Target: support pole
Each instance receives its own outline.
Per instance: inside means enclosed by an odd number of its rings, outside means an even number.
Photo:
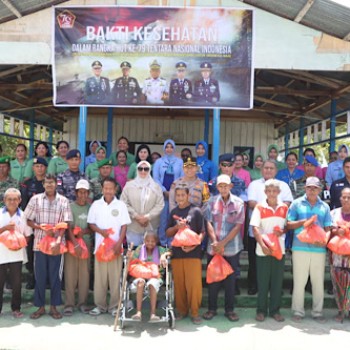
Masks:
[[[204,134],[204,140],[209,146],[209,131],[210,115],[210,111],[211,110],[207,109],[205,111],[205,117]]]
[[[110,107],[108,109],[108,116],[107,135],[107,152],[106,157],[109,158],[112,152],[113,144],[113,109],[114,108]]]
[[[29,126],[30,124],[30,130],[29,135],[30,139],[29,146],[29,151],[30,157],[33,157],[34,155],[34,128],[35,130],[34,121],[35,112],[33,109],[32,113],[32,117],[31,115]]]
[[[53,130],[50,126],[49,131],[49,143],[48,145],[50,154],[52,154],[52,150],[53,136]]]
[[[290,124],[286,123],[285,130],[284,146],[285,152],[285,160],[289,151],[289,125]]]
[[[220,109],[216,108],[215,107],[213,114],[213,152],[212,161],[216,164],[218,165],[219,154],[220,150]]]
[[[85,166],[85,155],[86,139],[87,119],[87,107],[82,105],[79,109],[79,145],[78,149],[80,150],[81,155],[81,159],[80,170],[84,172]]]
[[[330,142],[329,153],[335,150],[335,145],[336,127],[336,111],[337,103],[335,99],[332,99],[331,103],[331,107],[330,126]]]
[[[304,118],[302,117],[300,118],[299,135],[299,164],[302,164],[303,162],[303,155],[304,137]]]

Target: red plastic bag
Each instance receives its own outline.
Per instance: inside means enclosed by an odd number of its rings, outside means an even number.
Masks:
[[[157,264],[153,262],[144,262],[138,259],[135,259],[130,262],[129,270],[128,271],[131,276],[137,278],[149,279],[154,278],[158,278],[160,277],[159,268]]]
[[[301,233],[297,235],[297,237],[301,242],[311,244],[317,244],[326,246],[327,244],[327,235],[325,231],[319,225],[315,224],[317,217],[318,216],[314,215],[303,224],[304,228],[301,232]]]
[[[115,253],[115,249],[116,241],[108,237],[106,238],[104,238],[104,239],[98,248],[95,254],[96,258],[99,262],[108,262],[112,261],[118,257]]]
[[[56,242],[57,238],[55,237],[49,236],[47,235],[40,241],[39,246],[39,250],[44,253],[50,255],[58,255],[63,254],[67,252],[67,247],[62,242],[60,245],[60,249],[58,254],[53,254],[52,248],[56,245]]]
[[[327,245],[328,248],[333,252],[339,255],[350,255],[350,228],[349,223],[342,223],[338,222],[339,229],[340,228],[344,230],[344,235],[342,236],[337,235],[331,238],[331,239]]]
[[[281,246],[279,241],[279,237],[275,234],[273,233],[269,233],[271,234],[266,234],[262,235],[262,239],[265,245],[269,248],[271,252],[271,256],[275,257],[277,260],[281,260],[283,256]]]
[[[185,229],[180,229],[175,235],[171,245],[175,247],[181,247],[199,245],[201,244],[201,240],[199,235],[188,227],[183,228]]]
[[[71,241],[67,241],[67,249],[70,254],[80,259],[88,259],[89,257],[89,251],[83,238],[76,238],[77,244],[81,247],[82,251],[81,255],[79,256],[76,254],[73,242]]]
[[[19,232],[15,230],[5,230],[0,236],[0,242],[4,244],[8,249],[16,251],[21,249],[22,248],[27,246],[27,243],[25,238],[24,235]]]
[[[234,271],[229,263],[225,260],[223,256],[216,254],[212,259],[209,264],[207,268],[206,282],[209,284],[216,282],[219,282],[223,280],[229,275],[233,273]]]

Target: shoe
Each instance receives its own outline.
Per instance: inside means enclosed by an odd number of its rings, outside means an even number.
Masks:
[[[303,319],[303,317],[298,315],[293,315],[292,317],[292,321],[298,323],[300,323]]]
[[[255,320],[259,322],[263,322],[265,319],[265,315],[262,313],[257,313],[255,319]]]
[[[235,312],[231,311],[229,312],[225,312],[225,314],[224,314],[227,319],[232,322],[236,322],[239,321],[239,317]]]
[[[93,316],[97,316],[101,315],[102,311],[98,308],[100,307],[97,307],[93,308],[93,309],[89,311],[89,315]]]
[[[326,322],[326,320],[324,316],[315,316],[314,318],[313,316],[313,320],[321,324],[327,323]]]
[[[217,314],[217,312],[215,311],[209,310],[205,313],[204,313],[202,317],[204,318],[202,319],[208,320],[212,320]]]
[[[285,318],[279,313],[277,313],[271,316],[276,322],[284,322],[285,320]]]
[[[195,316],[197,317],[192,317],[191,319],[192,323],[196,325],[200,325],[202,322],[202,318],[199,316]]]
[[[257,288],[249,288],[248,291],[248,295],[256,295],[257,293]]]

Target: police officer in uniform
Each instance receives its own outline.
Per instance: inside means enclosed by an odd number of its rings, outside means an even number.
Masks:
[[[85,98],[85,104],[106,104],[110,103],[110,83],[109,78],[101,77],[102,67],[102,63],[99,61],[94,61],[92,64],[92,69],[94,76],[87,79],[85,86],[85,90],[84,94]]]
[[[142,91],[146,104],[154,104],[163,105],[165,101],[169,99],[169,92],[167,84],[166,79],[160,77],[161,71],[161,65],[156,59],[150,63],[150,77],[145,80]]]
[[[186,105],[192,97],[192,84],[190,80],[185,77],[186,70],[187,66],[185,62],[181,61],[176,64],[177,75],[176,79],[171,80],[169,90],[169,103],[172,105]]]
[[[85,175],[81,172],[79,168],[81,161],[81,156],[80,151],[76,149],[73,149],[68,152],[66,156],[66,160],[68,164],[68,169],[61,173],[57,175],[57,192],[62,195],[66,197],[70,202],[76,201],[76,192],[75,190],[77,182],[81,179],[86,179]]]
[[[7,156],[5,156],[0,158],[0,208],[4,207],[4,201],[3,201],[6,190],[10,188],[14,188],[19,189],[19,184],[17,180],[13,179],[10,175],[10,165],[11,157]]]
[[[194,90],[195,100],[197,102],[200,104],[209,105],[215,105],[220,99],[220,93],[219,84],[217,80],[211,78],[212,68],[212,64],[209,62],[204,62],[200,65],[201,71],[202,79],[195,82]]]
[[[137,79],[129,76],[131,67],[130,63],[126,61],[121,63],[120,67],[122,70],[122,77],[117,78],[115,82],[114,86],[112,90],[112,96],[113,104],[122,105],[134,105],[140,102],[141,93],[141,89],[138,83]]]
[[[20,189],[22,198],[21,205],[21,209],[24,211],[30,199],[35,195],[41,193],[45,191],[43,184],[43,181],[45,177],[48,164],[45,158],[38,157],[33,159],[33,163],[32,170],[33,168],[34,177],[27,180],[22,184]],[[33,252],[34,235],[30,235],[27,247],[28,262],[26,263],[26,267],[29,273],[27,282],[26,289],[34,289],[35,285],[34,268],[34,250]]]

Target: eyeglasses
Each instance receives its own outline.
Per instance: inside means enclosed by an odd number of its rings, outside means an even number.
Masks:
[[[150,169],[149,167],[138,167],[137,170],[141,172],[142,171],[148,172]]]
[[[229,167],[233,166],[233,163],[229,162],[230,163],[220,163],[221,166],[225,167]]]

